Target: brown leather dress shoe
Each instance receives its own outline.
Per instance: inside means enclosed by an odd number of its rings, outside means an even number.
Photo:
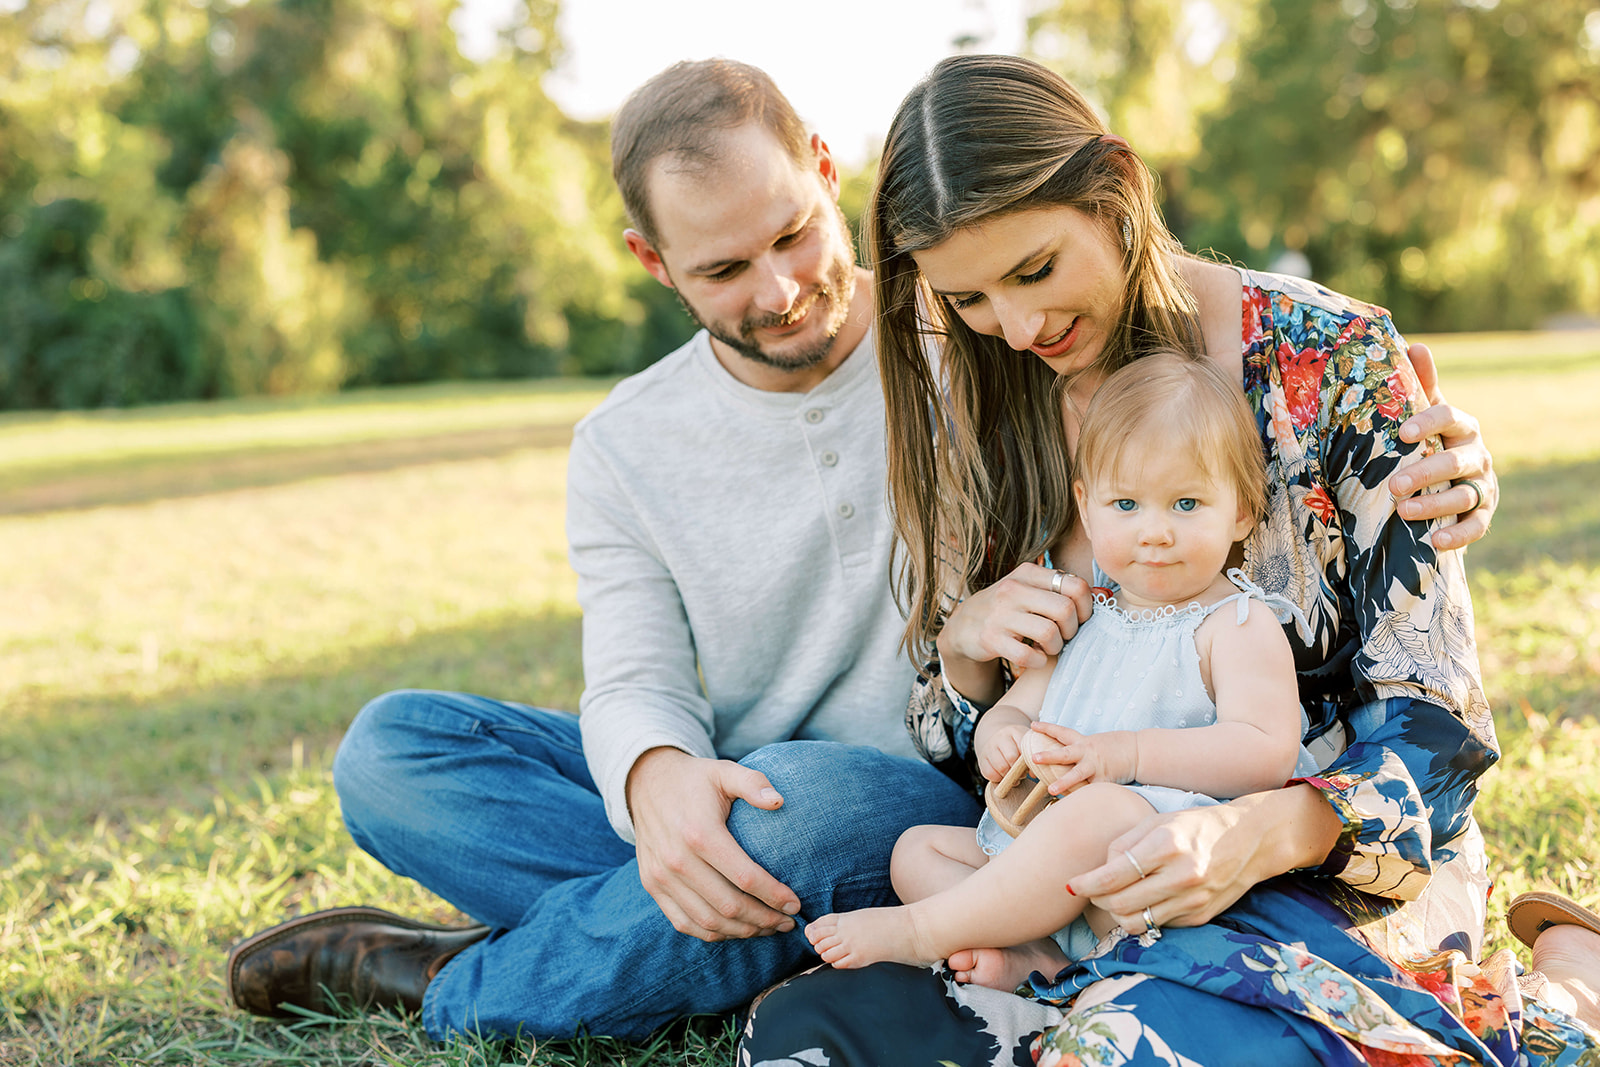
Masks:
[[[282,1005],[291,1005],[321,1012],[352,1008],[365,1009],[401,1008],[412,1013],[421,1011],[423,990],[441,967],[457,953],[488,935],[489,927],[481,925],[448,927],[414,921],[378,908],[360,906],[331,909],[300,916],[254,935],[231,948],[228,961],[228,989],[233,1002],[248,1013],[264,1016],[291,1015]]]

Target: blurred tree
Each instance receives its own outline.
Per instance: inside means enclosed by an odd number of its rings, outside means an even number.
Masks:
[[[284,182],[290,167],[286,155],[272,147],[263,121],[256,135],[240,130],[225,143],[220,161],[207,167],[186,198],[188,214],[180,234],[188,251],[188,264],[206,298],[209,341],[219,350],[221,392],[235,395],[332,392],[351,377],[344,355],[344,335],[366,310],[342,268],[318,260],[315,236],[290,224],[290,193]]]
[[[491,58],[476,64],[459,55],[451,25],[456,0],[374,5],[353,0],[34,0],[0,26],[0,260],[13,286],[1,303],[0,406],[112,403],[226,393],[318,391],[362,383],[636,369],[673,347],[691,328],[674,303],[625,269],[620,202],[611,186],[605,126],[569,122],[544,94],[540,82],[559,53],[554,0],[522,0]],[[95,324],[146,309],[135,343],[110,345]],[[139,387],[85,388],[98,374],[113,382],[116,359],[150,362]],[[55,240],[71,241],[77,258],[65,264],[39,258]]]
[[[30,213],[22,230],[0,246],[0,376],[0,395],[9,407],[84,407],[146,403],[174,396],[205,396],[216,392],[200,355],[198,328],[187,293],[180,288],[151,293],[122,290],[109,284],[92,265],[89,249],[102,227],[103,210],[93,202],[63,197]]]
[[[1188,164],[1198,151],[1201,123],[1223,103],[1238,66],[1240,42],[1253,35],[1261,0],[1036,0],[1027,21],[1028,53],[1064,75],[1096,105],[1112,130],[1129,140],[1157,177],[1168,225],[1182,237],[1188,229],[1186,194],[1192,177]]]
[[[119,121],[110,111],[128,66],[131,44],[115,28],[114,8],[102,3],[27,4],[0,21],[0,238],[0,407],[83,406],[148,402],[175,396],[211,396],[216,387],[183,269],[169,242],[179,205],[164,197],[152,177],[163,156],[159,139]]]
[[[1164,171],[1189,159],[1198,149],[1198,120],[1221,103],[1237,68],[1239,42],[1253,32],[1259,0],[1036,0],[1027,20],[1028,53],[1062,73],[1095,103],[1112,129],[1129,140],[1154,169]]]
[[[1594,0],[1196,0],[1045,0],[1029,18],[1029,50],[1083,88],[1161,177],[1168,221],[1191,248],[1211,248],[1256,266],[1267,266],[1289,249],[1308,256],[1314,276],[1330,285],[1388,305],[1408,329],[1526,328],[1561,310],[1600,313],[1600,13]]]
[[[1258,264],[1285,248],[1303,251],[1319,281],[1389,306],[1405,329],[1529,328],[1556,311],[1600,312],[1600,12],[1591,0],[1342,0],[1338,5],[1266,0],[1224,107],[1205,127],[1185,205],[1189,241]]]

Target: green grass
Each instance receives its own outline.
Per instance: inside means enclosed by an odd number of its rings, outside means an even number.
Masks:
[[[327,769],[341,731],[364,700],[399,685],[465,689],[574,709],[579,691],[578,614],[563,541],[565,445],[572,422],[605,391],[593,382],[399,388],[307,402],[255,401],[107,413],[0,416],[0,984],[0,1064],[724,1064],[732,1058],[731,1019],[707,1017],[667,1028],[651,1043],[431,1044],[411,1020],[385,1017],[274,1023],[244,1017],[226,1005],[220,969],[229,943],[290,913],[362,901],[449,922],[453,911],[412,883],[389,874],[354,847],[341,825]],[[1468,556],[1487,684],[1507,753],[1478,806],[1500,881],[1491,908],[1491,935],[1505,946],[1500,910],[1516,891],[1542,884],[1600,903],[1600,574],[1600,508],[1589,489],[1600,475],[1600,424],[1590,409],[1600,390],[1600,336],[1554,334],[1432,338],[1450,398],[1481,417],[1504,474],[1504,502],[1491,537]]]

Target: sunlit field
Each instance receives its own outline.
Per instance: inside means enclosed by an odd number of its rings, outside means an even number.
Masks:
[[[581,686],[577,606],[563,538],[565,448],[572,422],[604,395],[603,385],[561,382],[389,389],[324,400],[188,405],[114,413],[0,416],[0,1064],[729,1064],[734,1020],[711,1017],[669,1027],[648,1045],[595,1041],[434,1046],[411,1020],[388,1017],[275,1023],[242,1016],[225,1001],[223,958],[236,938],[302,911],[360,901],[446,922],[460,918],[446,905],[366,859],[341,827],[328,769],[346,723],[369,697],[403,685],[468,690],[574,709]],[[1552,887],[1600,907],[1600,483],[1600,333],[1432,337],[1450,399],[1479,416],[1498,459],[1504,496],[1492,535],[1468,554],[1483,665],[1506,751],[1478,806],[1500,881],[1491,902],[1491,947],[1511,945],[1500,921],[1506,901],[1527,887]],[[552,980],[584,961],[552,961]]]

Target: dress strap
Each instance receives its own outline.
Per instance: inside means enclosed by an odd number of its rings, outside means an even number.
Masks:
[[[1237,603],[1236,623],[1241,626],[1247,621],[1249,609],[1248,602],[1251,598],[1259,600],[1269,608],[1280,623],[1287,623],[1293,620],[1302,639],[1309,645],[1313,638],[1309,623],[1300,607],[1286,597],[1279,594],[1267,592],[1249,578],[1238,568],[1230,568],[1225,575],[1241,592],[1223,598],[1205,609],[1207,616],[1230,602]]]

